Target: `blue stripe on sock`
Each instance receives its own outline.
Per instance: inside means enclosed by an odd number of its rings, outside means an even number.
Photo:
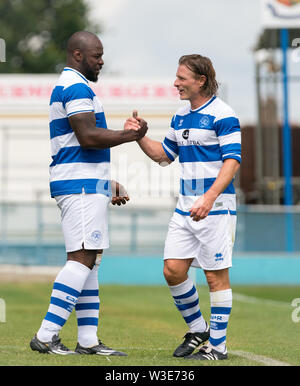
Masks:
[[[79,297],[80,294],[81,293],[76,290],[70,287],[60,283],[56,282],[55,282],[53,286],[53,289],[61,291],[73,296],[77,298]]]
[[[58,298],[52,296],[50,300],[50,303],[57,306],[62,308],[70,312],[72,312],[73,308],[74,308],[74,304],[68,302]]]
[[[210,345],[217,346],[219,345],[226,340],[226,335],[222,337],[217,339],[211,337],[209,338],[209,342],[212,344]]]
[[[211,314],[222,314],[229,315],[231,311],[231,307],[211,307]]]
[[[84,318],[78,318],[77,320],[78,326],[90,325],[97,326],[98,326],[98,318],[88,317]]]
[[[176,304],[175,302],[175,304],[179,311],[180,309],[180,311],[185,310],[191,308],[199,304],[199,299],[198,299],[193,302],[185,304],[179,305],[181,304]]]
[[[200,310],[195,313],[191,315],[184,317],[183,317],[186,322],[186,323],[190,323],[196,319],[201,317],[202,314],[201,314]]]
[[[196,292],[196,288],[193,286],[191,290],[184,294],[176,296],[173,296],[174,299],[182,299],[187,298],[191,296]]]
[[[80,296],[99,296],[99,290],[97,289],[93,290],[82,290],[80,294]]]
[[[89,309],[99,310],[100,303],[98,302],[96,303],[77,303],[75,307],[76,311],[81,310],[91,310]]]
[[[223,330],[227,328],[228,322],[219,322],[211,321],[210,326],[211,329],[214,330]]]
[[[53,323],[61,326],[61,327],[65,324],[66,320],[63,318],[48,311],[44,319],[49,321]]]

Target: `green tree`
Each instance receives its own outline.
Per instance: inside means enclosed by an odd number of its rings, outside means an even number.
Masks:
[[[0,63],[0,73],[55,73],[60,71],[64,65],[66,60],[66,43],[71,34],[80,30],[85,30],[96,33],[100,32],[98,27],[90,22],[88,18],[88,13],[89,9],[84,0],[1,0],[0,5],[0,38],[4,39],[6,43],[6,63]]]

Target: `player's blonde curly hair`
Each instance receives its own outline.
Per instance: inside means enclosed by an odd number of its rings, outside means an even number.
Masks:
[[[193,54],[187,55],[182,56],[179,60],[179,65],[184,65],[188,67],[195,75],[196,78],[202,75],[206,76],[206,81],[201,90],[201,94],[206,97],[210,97],[217,94],[218,89],[219,85],[216,79],[216,74],[214,68],[210,59],[206,57],[202,56],[198,54]]]

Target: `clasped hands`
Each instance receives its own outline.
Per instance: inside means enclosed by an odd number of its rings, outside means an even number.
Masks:
[[[138,117],[137,111],[134,111],[132,117],[128,118],[125,122],[124,126],[124,130],[134,130],[136,135],[135,140],[139,140],[144,137],[148,129],[146,121]],[[121,184],[116,181],[112,180],[111,182],[112,194],[112,198],[111,203],[114,205],[125,205],[128,200],[129,202],[129,196],[125,188]]]
[[[132,117],[128,118],[125,123],[124,126],[124,130],[135,130],[137,135],[137,139],[135,140],[139,140],[144,137],[148,129],[147,122],[143,119],[139,117],[138,116],[138,112],[135,110],[134,109]]]

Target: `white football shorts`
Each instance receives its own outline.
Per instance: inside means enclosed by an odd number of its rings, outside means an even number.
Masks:
[[[228,268],[232,266],[232,252],[234,243],[236,224],[236,215],[231,215],[228,210],[228,214],[215,215],[211,215],[198,222],[193,221],[191,217],[182,215],[175,212],[171,218],[165,243],[164,256],[164,260],[169,259],[186,259],[193,258],[192,266],[201,268],[207,270],[218,270]]]
[[[57,204],[61,211],[61,219],[64,238],[65,242],[66,252],[71,252],[83,249],[94,250],[109,248],[108,217],[108,205],[111,199],[101,194],[87,194],[83,193],[81,194],[62,195],[55,197]]]

